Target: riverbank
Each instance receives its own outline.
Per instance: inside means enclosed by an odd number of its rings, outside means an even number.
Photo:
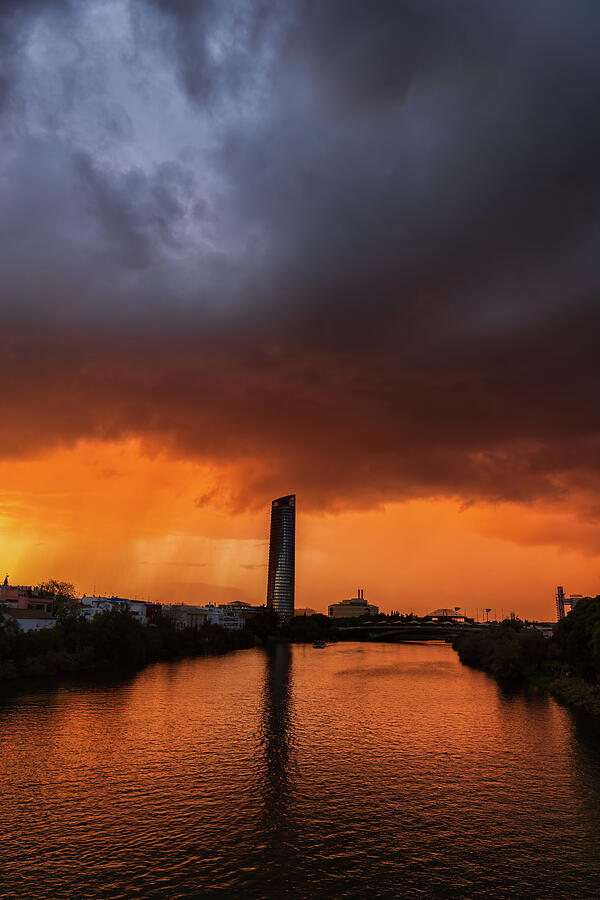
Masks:
[[[19,630],[12,621],[5,619],[0,623],[0,683],[23,679],[80,675],[91,676],[139,670],[153,662],[225,652],[252,647],[258,638],[251,630],[229,631],[214,625],[207,625],[200,629],[177,629],[166,619],[150,624],[142,624],[127,611],[104,611],[90,620],[67,616],[50,629],[26,632]]]
[[[255,613],[247,620],[245,629],[227,630],[217,625],[205,625],[199,628],[177,628],[168,617],[158,616],[152,623],[143,624],[127,609],[105,610],[89,620],[73,614],[60,616],[54,628],[25,632],[21,631],[10,617],[0,617],[0,683],[31,679],[78,676],[93,677],[136,671],[154,662],[193,657],[269,645],[274,642],[311,643],[316,640],[331,640],[335,630],[325,615],[300,616],[281,624],[273,610],[266,608]]]
[[[515,619],[492,625],[478,632],[460,635],[452,643],[463,664],[484,670],[502,684],[508,685],[531,684],[550,693],[562,703],[591,717],[600,725],[600,597],[583,600],[568,616],[558,622],[552,638],[545,638],[532,626]]]
[[[556,678],[549,684],[548,691],[560,702],[595,719],[600,726],[600,686],[587,683],[582,678]]]

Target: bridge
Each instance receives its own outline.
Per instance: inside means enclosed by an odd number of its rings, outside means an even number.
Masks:
[[[388,624],[367,624],[338,626],[337,631],[341,639],[373,641],[397,642],[406,641],[448,641],[461,634],[481,631],[486,626],[475,624],[459,624],[455,622],[409,622],[411,623]]]

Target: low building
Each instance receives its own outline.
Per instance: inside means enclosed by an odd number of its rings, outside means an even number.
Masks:
[[[312,608],[295,608],[295,617],[302,616],[310,616],[318,614],[318,611]]]
[[[80,599],[79,615],[87,619],[92,619],[98,614],[105,611],[110,611],[113,607],[109,599],[105,597],[93,595],[89,596],[84,594]]]
[[[147,603],[144,601],[130,600],[126,600],[125,604],[130,613],[141,622],[145,624],[147,619]]]
[[[146,605],[146,622],[151,624],[155,624],[161,619],[162,615],[163,608],[160,603],[154,603],[148,602]]]
[[[373,604],[368,604],[364,597],[364,589],[359,589],[356,597],[348,599],[329,605],[328,610],[328,614],[330,618],[358,618],[365,615],[371,616],[375,616],[379,614],[379,608]]]
[[[53,607],[53,599],[48,597],[40,597],[37,590],[31,586],[15,585],[10,585],[7,576],[0,588],[0,605],[16,609],[31,610],[35,610],[48,613],[52,613]]]
[[[4,580],[0,589],[0,604],[14,608],[27,609],[27,603],[32,596],[33,590],[32,586],[14,585],[10,585],[8,579],[8,574]]]
[[[205,625],[216,625],[227,630],[241,630],[245,625],[245,617],[237,609],[230,607],[217,607],[211,604],[204,606],[182,604],[163,607],[163,614],[169,618],[175,627],[179,629],[190,628],[199,628]]]
[[[90,619],[104,611],[109,611],[113,609],[128,609],[131,614],[142,623],[147,622],[147,608],[150,605],[143,601],[131,600],[128,598],[121,598],[114,596],[109,597],[83,594],[80,603],[80,615],[85,618]]]
[[[241,630],[245,625],[246,619],[256,611],[246,603],[239,606],[237,602],[220,607],[214,605],[172,604],[168,605],[154,604],[125,598],[83,595],[80,602],[80,615],[87,619],[92,619],[101,612],[117,609],[126,609],[142,624],[155,623],[159,617],[166,617],[177,629],[192,628],[199,628],[207,624],[217,625],[228,630]]]
[[[253,615],[254,613],[249,613],[248,610],[241,610],[228,606],[222,609],[223,615],[223,619],[219,624],[227,630],[234,631],[240,630],[244,628],[248,617]]]
[[[231,617],[233,613],[233,618],[236,618],[240,620],[244,623],[255,615],[260,610],[265,608],[264,606],[260,607],[256,607],[243,601],[236,600],[225,604],[220,604],[219,608],[224,610],[227,617]],[[230,618],[230,622],[234,620]]]
[[[22,631],[26,632],[56,627],[56,619],[49,613],[39,610],[35,610],[4,607],[0,612],[8,619],[12,619]]]
[[[182,604],[178,605],[163,606],[163,615],[170,621],[173,626],[179,630],[190,628],[198,629],[208,623],[209,617],[205,608],[191,605]]]

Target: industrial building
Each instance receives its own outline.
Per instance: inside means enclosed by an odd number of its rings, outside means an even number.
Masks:
[[[345,599],[339,602],[329,605],[328,610],[328,614],[330,618],[358,618],[365,615],[374,616],[379,615],[379,608],[373,604],[368,604],[364,597],[364,589],[358,589],[357,596],[349,599]]]
[[[556,594],[556,604],[557,620],[564,618],[566,614],[566,607],[568,607],[569,611],[575,607],[579,601],[586,598],[580,594],[573,594],[565,597],[563,586],[558,586]]]

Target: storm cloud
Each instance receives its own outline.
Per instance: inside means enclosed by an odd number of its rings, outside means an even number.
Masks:
[[[116,440],[133,436],[178,456],[239,467],[234,502],[246,505],[295,488],[312,508],[369,505],[415,495],[522,500],[598,490],[600,433],[597,421],[599,308],[600,11],[594,2],[363,2],[127,2],[1,4],[0,41],[4,60],[0,114],[0,236],[4,455],[34,454],[83,439]]]

